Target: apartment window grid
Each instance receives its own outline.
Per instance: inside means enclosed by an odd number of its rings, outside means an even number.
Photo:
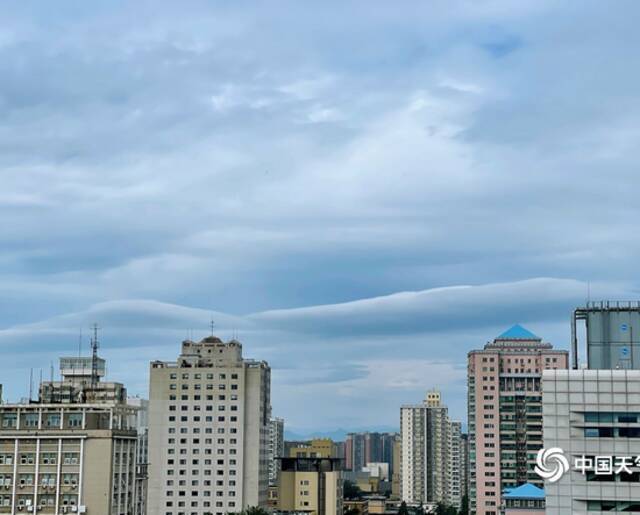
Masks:
[[[180,438],[170,440],[166,455],[167,469],[165,479],[165,501],[166,515],[214,513],[218,515],[237,510],[241,504],[240,492],[236,489],[242,468],[238,458],[238,441],[239,429],[242,425],[241,406],[238,394],[241,374],[238,370],[228,371],[205,372],[206,368],[201,371],[171,372],[168,394],[170,400],[177,402],[170,405],[168,419],[170,435],[174,435],[180,423],[185,423],[190,427],[180,427]],[[180,406],[181,420],[170,413],[178,412]],[[180,391],[180,400],[178,400],[174,391]]]

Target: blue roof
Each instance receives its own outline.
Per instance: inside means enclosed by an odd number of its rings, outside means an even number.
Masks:
[[[545,498],[545,493],[543,489],[539,488],[534,485],[529,483],[524,484],[517,487],[507,490],[503,497],[505,499],[541,499],[541,500]]]
[[[539,337],[525,328],[518,324],[516,324],[506,331],[501,334],[495,339],[504,340],[542,340]]]

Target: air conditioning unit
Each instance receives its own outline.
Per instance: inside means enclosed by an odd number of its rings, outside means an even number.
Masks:
[[[75,506],[71,506],[71,511],[73,512],[77,512],[77,507]]]
[[[29,505],[28,507],[27,505],[27,510],[28,512],[32,512],[33,510],[33,506]]]

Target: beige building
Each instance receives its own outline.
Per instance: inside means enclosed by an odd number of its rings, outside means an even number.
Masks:
[[[211,335],[199,342],[187,341],[182,342],[182,351],[176,362],[152,361],[150,372],[148,513],[166,515],[193,514],[200,515],[212,514],[221,515],[253,506],[267,506],[269,457],[268,452],[270,409],[270,368],[266,362],[243,359],[241,343],[234,340],[225,342]]]
[[[39,400],[24,404],[4,404],[0,406],[0,513],[14,514],[25,512],[48,514],[80,513],[99,515],[134,515],[136,474],[136,409],[121,401],[120,391],[126,399],[126,391],[120,383],[100,383],[99,367],[84,367],[92,358],[61,358],[62,381],[41,384]],[[65,367],[74,362],[73,373]]]
[[[328,438],[317,438],[303,443],[299,443],[296,445],[289,448],[289,457],[294,458],[333,458],[338,457],[337,454],[334,442]]]
[[[341,465],[341,460],[334,458],[283,458],[278,497],[278,513],[308,513],[312,515],[343,515],[343,499]]]

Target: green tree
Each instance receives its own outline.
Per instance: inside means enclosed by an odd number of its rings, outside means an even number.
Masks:
[[[461,502],[461,506],[458,515],[469,515],[469,499],[467,495],[464,495]]]
[[[405,501],[402,501],[402,502],[399,508],[398,515],[409,515],[409,511],[407,505]]]
[[[343,484],[343,495],[345,499],[358,499],[362,498],[362,492],[360,488],[353,482],[349,480],[345,480]]]

